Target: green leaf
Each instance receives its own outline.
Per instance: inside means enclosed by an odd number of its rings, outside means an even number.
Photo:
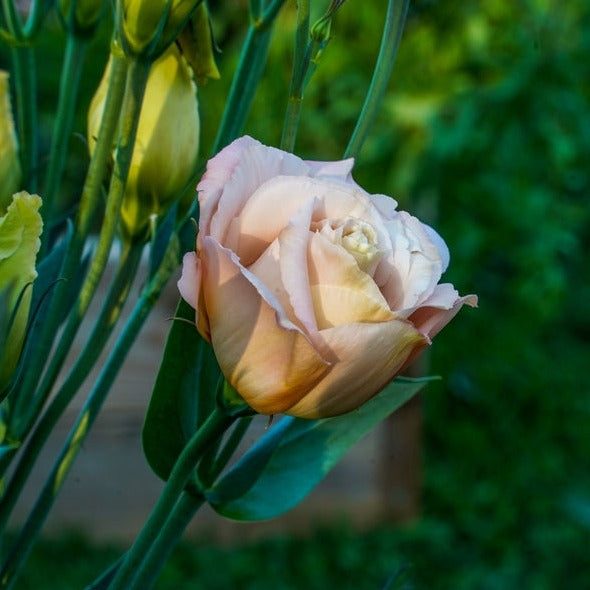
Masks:
[[[206,493],[207,499],[214,509],[224,516],[238,520],[261,520],[273,518],[287,511],[296,505],[315,487],[346,452],[350,448],[379,422],[407,401],[431,379],[416,379],[398,378],[360,408],[342,416],[318,420],[308,420],[289,417],[284,418],[266,434],[213,486]]]
[[[142,436],[144,453],[151,468],[163,481],[167,479],[176,460],[192,435],[213,409],[215,402],[215,390],[220,377],[220,371],[211,346],[200,335],[194,325],[195,312],[182,298],[178,305],[172,327],[169,333],[164,353],[146,416]]]

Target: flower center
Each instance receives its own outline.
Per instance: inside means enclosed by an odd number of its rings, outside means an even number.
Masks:
[[[377,233],[372,225],[360,220],[352,218],[345,219],[331,219],[313,223],[312,226],[312,231],[317,231],[329,239],[333,243],[341,246],[354,257],[360,269],[366,272],[371,273],[380,257],[382,252],[379,248]]]

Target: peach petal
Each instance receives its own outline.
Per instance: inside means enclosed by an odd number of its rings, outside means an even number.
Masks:
[[[327,345],[334,353],[338,359],[326,377],[296,404],[288,409],[286,413],[303,418],[318,418],[342,414],[357,407],[369,399],[393,379],[413,352],[424,347],[427,343],[426,339],[408,322],[397,320],[375,324],[351,324],[320,331]]]
[[[286,228],[279,234],[280,252],[280,264],[282,281],[288,293],[290,304],[297,318],[305,328],[312,341],[318,329],[314,311],[308,276],[308,241],[310,234],[309,229],[315,204],[315,199],[309,201],[299,211],[294,214]]]
[[[258,280],[254,275],[241,266],[234,254],[220,245],[213,239],[207,236],[203,241],[203,279],[204,299],[211,328],[211,339],[220,366],[225,376],[249,404],[258,412],[268,414],[279,413],[297,402],[313,387],[317,384],[329,369],[329,365],[320,355],[301,331],[286,316],[278,301]]]
[[[232,236],[239,236],[239,243],[227,242],[228,246],[238,254],[243,264],[247,266],[252,263],[288,224],[293,215],[310,200],[314,200],[316,204],[312,220],[352,217],[364,220],[373,225],[381,237],[386,235],[380,215],[371,202],[367,194],[350,186],[319,179],[290,176],[279,176],[266,182],[250,197],[232,227]]]

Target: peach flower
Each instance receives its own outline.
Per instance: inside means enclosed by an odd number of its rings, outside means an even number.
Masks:
[[[446,244],[435,231],[407,213],[396,209],[397,203],[386,195],[370,195],[351,179],[352,160],[333,162],[309,162],[280,150],[263,145],[249,137],[241,137],[212,158],[198,187],[200,214],[196,251],[185,254],[179,288],[184,299],[195,308],[198,331],[211,342],[224,376],[254,410],[266,414],[284,413],[309,419],[346,413],[367,401],[402,371],[465,304],[476,306],[476,295],[461,297],[450,283],[438,283],[450,260]]]

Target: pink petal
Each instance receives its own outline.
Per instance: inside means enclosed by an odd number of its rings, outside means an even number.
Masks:
[[[225,183],[217,204],[217,208],[211,217],[210,224],[201,227],[209,228],[208,233],[224,244],[228,228],[233,218],[237,216],[251,196],[260,186],[273,177],[284,174],[307,176],[308,166],[300,159],[293,155],[274,148],[263,146],[259,144],[252,144],[242,150],[239,161],[233,170],[231,176]]]
[[[231,177],[237,165],[239,164],[243,151],[248,148],[256,145],[261,146],[259,142],[247,136],[235,140],[229,145],[208,161],[206,171],[197,186],[200,208],[200,227],[208,231],[209,224],[212,216],[216,209],[218,201],[223,191],[224,187]]]
[[[437,249],[442,263],[442,267],[441,272],[444,273],[447,269],[449,265],[450,261],[450,255],[449,250],[446,244],[443,239],[433,228],[426,224],[422,223],[422,225],[426,232],[428,236]]]
[[[393,245],[392,255],[386,261],[389,266],[390,273],[388,282],[381,288],[392,309],[400,312],[400,317],[404,317],[429,297],[433,292],[442,274],[443,262],[438,247],[432,240],[424,225],[416,218],[402,211],[393,220],[386,222]]]
[[[195,252],[187,252],[183,258],[182,273],[181,277],[177,283],[181,296],[195,309],[197,309],[201,275],[199,261]]]
[[[348,159],[339,161],[305,161],[310,170],[310,176],[319,177],[331,177],[334,179],[339,179],[350,182],[352,169],[354,165],[354,161],[353,157]]]
[[[458,293],[451,284],[445,284],[438,285],[431,297],[426,300],[423,305],[410,315],[409,319],[419,331],[431,340],[443,328],[448,324],[459,311],[464,304],[474,307],[477,307],[477,296],[471,295],[460,297]]]
[[[338,415],[354,409],[369,399],[384,387],[402,368],[412,353],[424,347],[427,341],[409,322],[393,320],[388,322],[372,324],[359,323],[336,327],[321,332],[326,344],[338,359],[328,374],[306,395],[286,412],[291,415],[306,418],[317,418]]]
[[[314,386],[329,369],[329,365],[317,352],[302,331],[289,320],[277,299],[260,282],[254,275],[241,266],[233,253],[219,245],[214,239],[207,237],[203,240],[202,258],[204,275],[203,282],[204,298],[211,329],[211,339],[220,366],[225,376],[248,403],[259,413],[279,413],[294,404]]]

